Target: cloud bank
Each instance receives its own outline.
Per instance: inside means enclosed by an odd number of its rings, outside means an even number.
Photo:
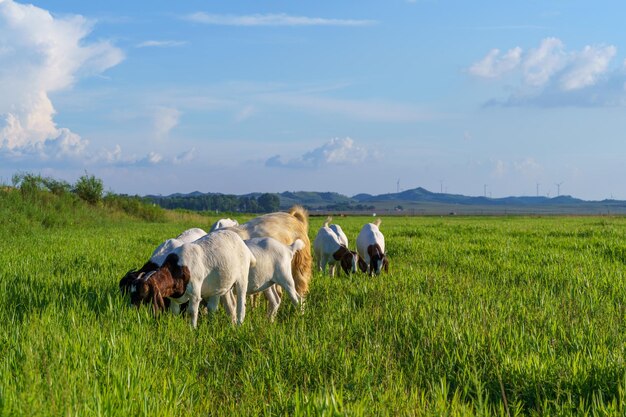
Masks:
[[[552,37],[542,40],[537,47],[524,52],[519,46],[504,52],[493,48],[485,57],[471,65],[467,70],[469,74],[478,78],[493,80],[508,76],[518,77],[519,82],[517,90],[505,100],[492,100],[487,104],[504,105],[535,105],[550,106],[573,105],[583,106],[602,105],[626,105],[626,92],[624,85],[626,74],[623,67],[610,66],[617,53],[617,48],[612,45],[588,45],[580,50],[569,51],[560,39]]]
[[[32,5],[23,5],[10,0],[0,0],[0,92],[0,153],[6,156],[16,156],[37,155],[41,158],[62,158],[82,155],[88,142],[69,129],[57,126],[54,120],[55,110],[49,97],[50,93],[71,88],[80,77],[100,74],[121,62],[124,57],[123,52],[106,41],[90,42],[84,41],[92,28],[92,23],[83,17],[74,15],[59,17],[53,16],[47,11]]]
[[[332,139],[321,146],[303,154],[302,156],[285,161],[283,161],[280,155],[276,155],[266,160],[265,165],[268,167],[291,168],[315,168],[336,165],[356,165],[371,160],[378,159],[378,154],[356,144],[352,138],[346,138],[336,138]]]
[[[143,156],[124,156],[120,145],[116,145],[113,150],[102,150],[96,154],[90,156],[89,161],[94,163],[98,162],[107,165],[121,167],[149,167],[158,166],[166,164],[175,165],[179,165],[190,162],[195,159],[195,148],[182,152],[172,157],[168,158],[156,152],[152,151]]]

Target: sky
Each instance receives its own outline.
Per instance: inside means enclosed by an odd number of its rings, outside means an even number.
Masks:
[[[15,173],[28,172],[73,182],[86,173],[101,178],[107,191],[139,195],[197,191],[242,194],[253,192],[330,191],[352,196],[359,193],[382,194],[422,187],[432,191],[489,197],[570,195],[589,200],[626,199],[626,32],[623,28],[626,3],[614,1],[545,0],[541,1],[355,0],[319,2],[223,0],[208,1],[112,0],[105,2],[66,0],[23,2],[0,0],[0,183],[9,184]]]

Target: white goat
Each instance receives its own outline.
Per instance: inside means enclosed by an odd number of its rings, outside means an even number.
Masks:
[[[338,238],[340,243],[346,247],[349,248],[349,244],[347,236],[345,234],[342,229],[340,225],[334,223],[329,225],[330,228],[334,231]]]
[[[237,221],[229,218],[225,218],[217,221],[212,225],[209,231],[209,233],[219,229],[236,226],[240,225]]]
[[[171,308],[174,313],[180,311],[179,305],[188,301],[188,310],[192,326],[196,328],[199,305],[202,299],[208,299],[207,306],[211,312],[216,310],[220,299],[234,288],[237,293],[237,301],[236,322],[241,325],[245,317],[245,308],[249,271],[256,263],[255,257],[240,237],[230,230],[217,230],[193,242],[183,244],[168,255],[161,267],[144,280],[138,280],[139,287],[130,292],[134,304],[152,300],[155,310],[165,307],[163,297],[169,297],[171,301]],[[230,310],[231,318],[236,319]]]
[[[335,266],[338,262],[347,275],[356,271],[359,264],[359,258],[356,252],[351,251],[341,243],[339,238],[335,232],[329,227],[330,217],[319,230],[314,240],[313,246],[317,264],[319,270],[326,274],[326,265],[329,265],[329,272],[331,277],[334,277],[335,270]]]
[[[301,306],[302,300],[296,290],[291,270],[291,263],[295,253],[305,247],[305,243],[297,238],[292,245],[286,245],[273,238],[267,237],[265,238],[255,238],[244,241],[256,259],[256,265],[250,268],[247,290],[249,294],[263,291],[269,303],[268,316],[272,321],[275,316],[281,301],[280,296],[277,291],[274,284],[280,285],[286,292],[296,307]]]
[[[151,262],[159,266],[162,264],[166,257],[176,249],[186,243],[192,242],[202,237],[207,234],[205,231],[199,228],[192,228],[183,232],[175,238],[169,239],[158,246],[153,252],[150,259]]]
[[[358,254],[364,261],[369,268],[369,275],[377,274],[378,276],[383,268],[388,273],[388,261],[385,252],[385,244],[384,235],[380,232],[379,227],[382,219],[378,219],[373,223],[369,223],[363,226],[356,240]]]

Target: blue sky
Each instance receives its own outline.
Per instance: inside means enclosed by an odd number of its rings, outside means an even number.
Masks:
[[[626,177],[626,35],[622,22],[626,6],[622,2],[544,1],[507,2],[414,0],[317,2],[199,1],[36,1],[29,3],[0,0],[0,181],[9,184],[13,173],[28,171],[73,182],[87,171],[102,179],[109,191],[142,195],[192,191],[232,193],[298,191],[334,191],[346,194],[395,192],[399,181],[400,189],[422,187],[438,192],[493,196],[567,194],[586,199],[626,198],[622,177]]]

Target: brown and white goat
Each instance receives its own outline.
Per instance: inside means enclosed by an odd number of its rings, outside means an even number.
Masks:
[[[326,273],[326,267],[328,264],[330,276],[334,276],[336,263],[339,263],[344,272],[348,275],[352,273],[356,273],[358,267],[364,270],[365,266],[362,260],[360,260],[357,252],[351,251],[341,243],[340,239],[334,231],[329,227],[330,217],[319,230],[314,240],[313,245],[318,268],[321,272]]]
[[[124,294],[127,293],[130,287],[137,278],[141,278],[145,276],[145,274],[157,270],[169,254],[185,243],[192,242],[207,234],[205,231],[199,228],[191,228],[181,233],[175,238],[169,239],[159,245],[153,252],[149,260],[138,270],[131,269],[119,282],[120,291]]]
[[[385,251],[385,242],[384,235],[378,230],[382,219],[376,219],[375,223],[369,223],[363,226],[357,238],[357,250],[360,256],[365,262],[369,270],[370,275],[376,274],[377,275],[380,273],[383,268],[385,272],[388,272],[388,260]]]
[[[165,307],[163,297],[168,297],[171,301],[170,309],[175,313],[179,311],[179,305],[189,301],[188,311],[192,326],[196,327],[200,301],[206,298],[209,311],[215,311],[222,296],[226,296],[235,288],[237,294],[236,321],[240,325],[245,317],[245,307],[249,273],[250,267],[256,265],[256,259],[240,237],[235,233],[226,229],[215,231],[193,242],[184,244],[173,251],[156,271],[137,280],[131,286],[131,301],[136,305],[146,302],[152,302],[155,312]],[[225,297],[221,300],[234,322],[235,314],[229,307]]]

